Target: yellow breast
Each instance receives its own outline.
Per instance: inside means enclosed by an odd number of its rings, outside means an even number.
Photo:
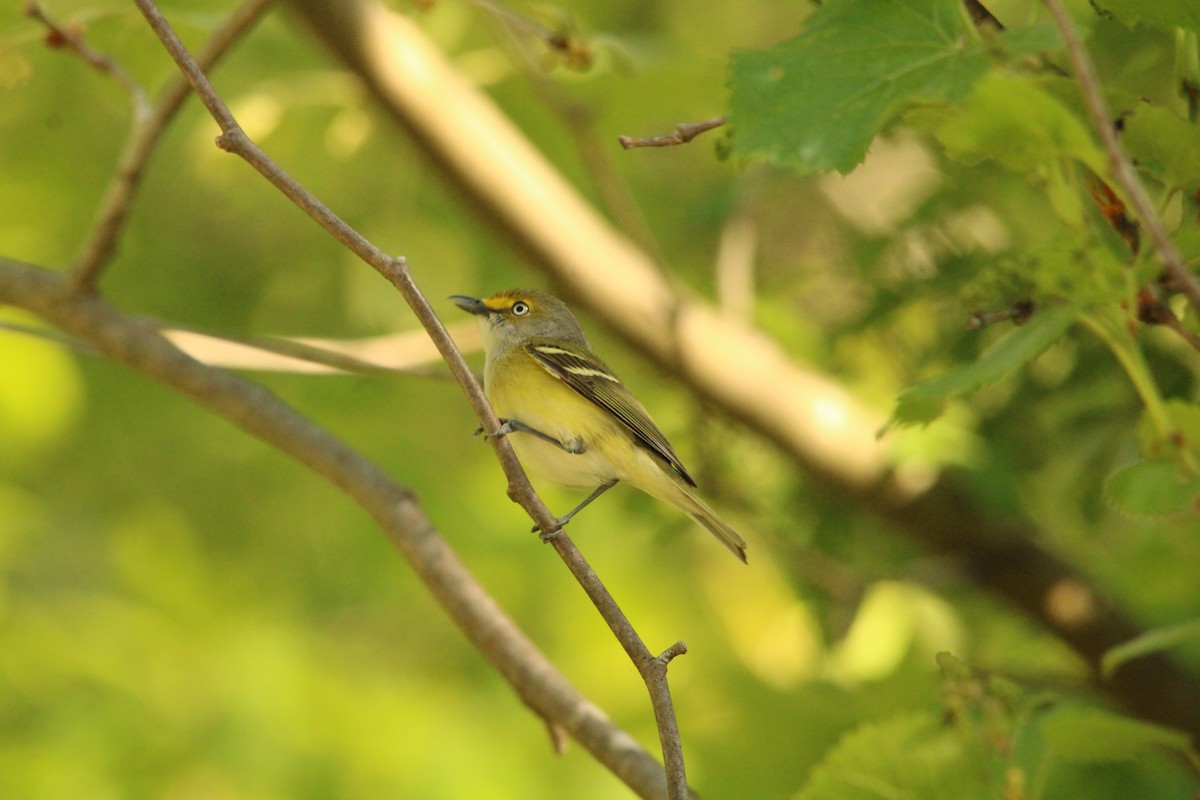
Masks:
[[[562,485],[575,488],[593,488],[614,478],[626,478],[614,464],[629,463],[634,445],[630,437],[611,416],[551,375],[531,357],[519,349],[514,349],[496,363],[489,363],[485,371],[485,391],[498,417],[516,420],[564,443],[581,442],[585,449],[583,453],[571,453],[527,433],[517,432],[510,435],[509,439],[524,467],[535,474]]]

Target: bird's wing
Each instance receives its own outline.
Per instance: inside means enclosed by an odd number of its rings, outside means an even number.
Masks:
[[[689,485],[695,487],[696,483],[688,473],[665,436],[652,420],[643,406],[605,364],[585,348],[577,344],[535,338],[525,343],[524,348],[541,366],[576,392],[618,420],[640,444],[662,459]]]

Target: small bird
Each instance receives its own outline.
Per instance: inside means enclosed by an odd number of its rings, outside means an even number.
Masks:
[[[745,564],[746,541],[695,494],[696,484],[659,428],[623,382],[590,350],[588,340],[570,309],[554,296],[537,290],[511,289],[480,299],[457,295],[450,298],[460,308],[479,317],[485,350],[484,389],[502,424],[498,434],[516,434],[509,439],[524,467],[563,486],[595,490],[558,522],[565,524],[579,511],[621,480],[658,499],[674,505],[713,534]]]

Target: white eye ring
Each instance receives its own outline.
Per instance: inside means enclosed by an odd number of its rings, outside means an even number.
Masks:
[[[514,316],[523,316],[529,313],[530,309],[528,304],[522,301],[517,301],[512,305],[511,310]]]

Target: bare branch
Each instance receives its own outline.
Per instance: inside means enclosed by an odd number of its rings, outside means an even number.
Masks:
[[[355,231],[276,164],[244,132],[152,0],[135,0],[143,15],[223,131],[216,141],[220,148],[239,155],[326,230],[387,279],[397,288],[430,336],[470,401],[486,432],[495,433],[500,425],[480,386],[437,315],[417,285],[404,258],[388,256]],[[587,594],[645,679],[654,658],[608,591],[567,535],[560,531],[552,540],[553,546]],[[690,796],[683,770],[682,750],[664,674],[646,682],[652,698],[667,766],[667,795],[670,800],[682,800]],[[535,492],[507,440],[501,436],[489,437],[509,483],[509,496],[521,505],[543,531],[551,532],[561,527]]]
[[[688,648],[684,642],[679,641],[660,654],[654,661],[665,668],[675,658],[688,652]]]
[[[669,134],[645,138],[622,135],[617,138],[623,149],[629,149],[645,147],[661,147],[672,146],[686,143],[708,131],[724,125],[727,121],[727,116],[720,116],[715,118],[693,123],[680,123],[673,132]]]
[[[676,657],[687,652],[686,645],[681,641],[673,645],[657,658],[652,658],[639,664],[639,670],[649,690],[662,742],[665,767],[668,780],[668,794],[671,799],[689,797],[679,730],[671,699],[667,675],[668,664]]]
[[[52,47],[69,49],[96,70],[112,78],[131,95],[137,108],[144,109],[147,105],[145,91],[115,60],[91,47],[85,40],[81,29],[77,26],[63,27],[49,17],[47,12],[36,2],[30,2],[25,9],[25,13],[45,26],[49,30],[45,42]]]
[[[1157,214],[1123,146],[1117,137],[1095,68],[1075,30],[1073,21],[1059,0],[1044,0],[1063,41],[1092,124],[1107,155],[1112,176],[1130,201],[1140,222],[1150,234],[1164,269],[1196,311],[1200,313],[1200,282],[1187,268]]]
[[[145,166],[152,155],[163,132],[174,117],[189,93],[189,83],[181,76],[177,76],[162,92],[152,108],[148,106],[141,90],[135,95],[134,117],[130,133],[99,207],[97,220],[88,239],[73,262],[72,282],[78,291],[94,292],[101,274],[115,252],[117,240],[124,226]],[[197,58],[203,69],[209,69],[257,22],[270,4],[271,0],[246,0],[213,35]]]

